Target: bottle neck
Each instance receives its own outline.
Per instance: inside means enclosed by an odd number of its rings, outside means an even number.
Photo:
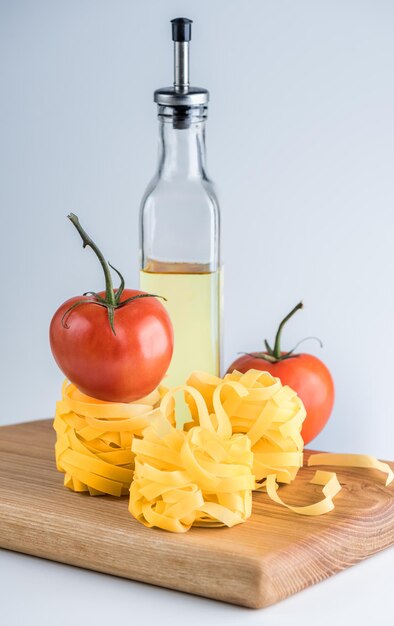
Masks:
[[[206,173],[205,126],[205,120],[200,119],[189,123],[186,128],[179,127],[179,125],[174,124],[171,119],[164,119],[159,116],[159,166],[158,173],[160,177],[167,180],[197,178],[207,178]]]

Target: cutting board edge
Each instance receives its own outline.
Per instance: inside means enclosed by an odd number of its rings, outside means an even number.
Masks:
[[[123,573],[116,573],[105,568],[100,568],[65,560],[59,560],[58,556],[53,556],[46,554],[37,554],[29,548],[23,547],[0,545],[0,549],[54,562],[69,566],[137,582],[162,588],[172,591],[190,594],[199,597],[244,607],[250,609],[259,609],[266,608],[290,597],[303,590],[324,582],[328,579],[364,562],[386,549],[394,549],[394,545],[388,545],[377,550],[366,557],[365,556],[348,564],[338,571],[327,571],[327,575],[321,577],[312,583],[303,583],[285,594],[276,592],[272,585],[267,585],[267,577],[261,572],[262,568],[258,566],[255,571],[258,578],[255,593],[251,587],[247,595],[231,596],[226,593],[212,593],[208,590],[204,590],[179,586],[170,586],[154,581],[149,581],[141,577],[127,575]]]
[[[67,543],[69,536],[66,528],[64,532],[64,537],[59,539],[59,528],[50,541],[51,529],[46,529],[47,540],[43,547],[40,521],[45,521],[45,516],[40,519],[34,519],[34,526],[27,528],[23,524],[24,510],[19,510],[19,517],[12,514],[12,510],[0,505],[0,516],[2,531],[0,538],[0,547],[12,551],[65,564],[144,583],[230,603],[256,609],[267,607],[295,594],[312,584],[306,584],[304,578],[295,576],[294,586],[284,589],[280,584],[280,576],[277,581],[277,560],[279,556],[288,562],[289,570],[297,572],[296,567],[299,562],[296,554],[301,545],[289,554],[286,550],[276,554],[276,563],[270,558],[263,560],[248,553],[244,554],[239,562],[240,572],[244,574],[234,587],[230,582],[223,584],[223,577],[216,573],[207,578],[203,588],[185,577],[185,571],[175,571],[175,579],[166,582],[158,580],[156,568],[145,567],[131,571],[116,568],[113,563],[107,564],[105,560],[95,559],[96,549],[78,555],[78,548],[71,550],[68,556],[51,550],[51,544],[55,545],[57,551],[62,540]],[[314,585],[388,548],[393,547],[394,541],[394,525],[389,534],[383,542],[370,549],[368,554],[352,552],[345,566],[340,569],[335,569],[331,562],[327,563],[322,572],[321,556],[317,553],[313,557],[309,554],[309,564],[318,563],[320,568],[319,578],[312,583]],[[234,555],[229,551],[224,551],[221,556],[230,562]],[[206,556],[200,554],[200,558],[208,558],[209,549],[205,548]],[[132,552],[132,546],[128,545],[127,549]],[[138,547],[144,551],[145,545]],[[379,541],[384,536],[379,535]],[[243,582],[246,577],[247,583]]]
[[[354,566],[359,564],[381,552],[388,549],[394,550],[394,517],[390,528],[383,533],[379,532],[374,542],[371,541],[371,536],[367,531],[360,539],[360,543],[349,546],[344,535],[336,538],[335,547],[331,553],[326,553],[325,558],[315,548],[314,541],[308,543],[307,547],[301,542],[295,544],[290,553],[287,549],[283,549],[271,556],[267,556],[262,565],[266,570],[263,580],[269,577],[272,597],[272,601],[259,606],[268,606],[298,593],[304,589],[315,585]],[[313,571],[318,565],[319,571],[319,577],[315,580],[306,582],[302,572],[299,568],[307,553],[307,567]],[[283,577],[283,571],[279,564],[280,559],[286,562],[286,567],[288,571],[288,579],[292,581],[292,585],[285,588],[280,584]],[[342,566],[338,566],[341,556],[345,550],[347,555],[346,562]],[[303,552],[302,559],[298,554]],[[366,551],[366,544],[370,545]]]
[[[264,585],[257,583],[255,588],[251,587],[244,589],[241,585],[236,594],[228,593],[224,584],[220,583],[220,588],[206,587],[202,589],[194,585],[189,586],[176,584],[172,582],[171,585],[160,582],[156,580],[148,580],[142,576],[128,574],[115,572],[113,569],[108,569],[99,565],[80,564],[75,561],[59,560],[58,555],[54,556],[47,553],[39,554],[27,547],[8,546],[0,545],[0,549],[30,556],[73,567],[79,568],[136,582],[154,586],[178,592],[190,594],[199,597],[240,606],[251,609],[257,609],[264,608],[281,600],[283,596],[277,596],[264,590]],[[251,569],[251,572],[258,581],[261,574],[259,566],[256,570]]]
[[[100,553],[94,543],[86,548],[83,537],[76,536],[74,542],[69,551],[60,549],[59,546],[69,544],[69,532],[66,527],[61,534],[59,528],[54,531],[48,526],[45,531],[45,546],[42,541],[42,530],[41,520],[37,517],[30,520],[33,524],[28,527],[24,524],[23,510],[19,510],[19,516],[13,515],[12,508],[0,505],[0,519],[1,523],[0,548],[85,569],[174,590],[250,608],[261,608],[279,600],[274,598],[269,579],[265,574],[262,562],[256,557],[246,554],[239,561],[239,578],[235,579],[233,572],[234,553],[229,550],[221,552],[218,568],[222,571],[217,571],[213,568],[207,573],[203,585],[187,577],[189,553],[181,566],[182,553],[176,555],[177,566],[172,567],[172,579],[159,580],[159,567],[152,568],[153,549],[143,544],[138,546],[139,559],[146,552],[142,566],[134,569],[121,568],[106,558],[100,560]],[[198,547],[199,559],[208,561],[212,554],[208,547]],[[124,557],[130,556],[129,562],[133,561],[132,556],[133,546],[129,544]],[[189,546],[187,550],[192,556],[198,550],[193,546]]]

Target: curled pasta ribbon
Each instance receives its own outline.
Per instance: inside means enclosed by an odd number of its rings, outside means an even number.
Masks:
[[[62,400],[57,403],[54,426],[57,436],[55,451],[58,470],[65,473],[64,485],[74,491],[80,492],[87,491],[92,495],[109,495],[118,496],[127,494],[132,480],[134,468],[134,454],[131,450],[131,444],[135,435],[139,436],[159,410],[160,400],[166,390],[159,388],[138,402],[124,403],[110,403],[97,400],[83,394],[72,384],[65,381],[62,388]],[[174,406],[169,406],[167,411],[168,419],[173,420]]]
[[[135,454],[135,474],[130,489],[129,510],[136,519],[148,527],[153,526],[174,532],[185,532],[192,526],[232,526],[244,522],[251,515],[252,491],[255,481],[252,471],[253,456],[249,438],[241,434],[232,434],[231,424],[221,402],[222,390],[230,384],[235,393],[241,397],[249,393],[241,384],[224,382],[216,388],[212,398],[215,414],[209,414],[207,406],[202,395],[194,387],[183,386],[170,390],[161,402],[161,411],[144,431],[142,439],[133,438],[132,450]],[[169,420],[174,393],[182,390],[193,398],[199,424],[186,431],[174,428]]]
[[[290,483],[295,477],[303,462],[303,442],[300,432],[306,413],[302,401],[290,387],[282,385],[279,379],[266,372],[251,370],[244,374],[235,371],[222,379],[202,372],[194,372],[188,380],[188,384],[201,392],[209,410],[215,411],[214,398],[217,389],[223,382],[240,384],[247,390],[247,394],[241,396],[235,393],[230,383],[222,392],[223,408],[229,419],[234,433],[246,434],[250,440],[254,457],[253,469],[256,479],[256,489],[261,489],[267,476],[274,474],[279,482]],[[197,416],[193,399],[187,394],[186,398],[195,424]],[[189,423],[185,428],[191,428]]]
[[[321,453],[318,453],[310,456],[308,460],[308,466],[313,466],[320,465],[324,466],[355,467],[371,469],[375,469],[386,474],[386,478],[385,485],[387,486],[394,480],[394,473],[389,465],[369,455],[351,454]]]
[[[333,498],[342,489],[335,473],[326,471],[318,470],[311,481],[311,484],[323,485],[323,493],[325,497],[319,502],[304,506],[292,506],[287,504],[278,496],[277,491],[278,486],[275,475],[269,475],[263,485],[266,489],[267,493],[271,499],[296,513],[306,515],[320,515],[328,512],[334,508]],[[350,454],[318,453],[310,456],[308,460],[308,466],[314,466],[355,467],[379,470],[386,475],[385,485],[387,486],[393,481],[394,477],[393,471],[388,464],[380,461],[370,455]]]
[[[265,485],[268,496],[274,501],[296,513],[309,516],[321,515],[328,512],[334,508],[333,498],[341,489],[335,473],[321,471],[317,471],[310,482],[312,484],[322,485],[324,497],[321,501],[305,506],[292,506],[286,503],[278,496],[277,491],[278,486],[276,482],[276,478],[274,474],[269,475],[266,480]]]

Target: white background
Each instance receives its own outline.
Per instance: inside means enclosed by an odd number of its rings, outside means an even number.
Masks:
[[[303,346],[325,360],[333,373],[337,394],[335,410],[329,425],[313,445],[321,449],[370,453],[390,459],[394,456],[394,412],[392,402],[394,330],[393,270],[394,204],[393,168],[394,164],[394,3],[390,1],[239,1],[192,3],[168,1],[2,1],[0,5],[1,174],[0,199],[2,226],[1,382],[2,386],[1,424],[52,416],[63,378],[50,355],[47,334],[52,313],[67,297],[103,287],[102,271],[90,250],[82,250],[79,237],[65,216],[73,209],[103,249],[107,258],[125,273],[129,287],[138,285],[138,212],[141,196],[156,166],[157,136],[156,108],[151,98],[154,88],[172,83],[172,49],[169,19],[184,14],[194,19],[191,59],[191,83],[210,88],[211,100],[207,130],[208,168],[218,188],[222,212],[222,246],[225,269],[225,306],[224,367],[240,352],[262,349],[264,337],[272,338],[279,320],[302,298],[305,306],[284,332],[284,347],[289,349],[305,335],[319,335],[325,344],[322,350],[312,342]]]
[[[1,354],[1,391],[0,424],[52,416],[63,378],[52,359],[48,344],[48,326],[53,312],[67,297],[103,287],[101,271],[91,252],[82,250],[79,238],[65,216],[73,210],[113,263],[125,273],[129,287],[137,286],[139,201],[156,165],[157,122],[152,90],[172,82],[172,55],[169,20],[182,14],[194,19],[191,64],[191,83],[210,88],[211,100],[207,131],[209,172],[218,186],[222,212],[222,247],[225,266],[225,368],[239,352],[261,349],[264,337],[272,338],[279,320],[302,298],[305,306],[284,332],[284,347],[290,349],[303,336],[315,334],[323,338],[323,350],[310,343],[304,347],[324,359],[335,378],[337,395],[334,413],[324,432],[313,442],[314,447],[334,451],[370,453],[383,458],[394,458],[393,361],[394,335],[393,257],[394,161],[394,3],[389,0],[314,0],[177,2],[172,0],[0,1],[0,66]],[[331,602],[327,615],[338,619],[340,603]],[[376,582],[373,594],[379,604],[378,570],[367,580]],[[236,624],[234,609],[227,608],[222,618]],[[285,615],[279,607],[270,623],[279,624]],[[16,565],[9,570],[17,585],[21,575]],[[71,570],[82,586],[86,575]],[[326,596],[315,605],[325,611]],[[368,593],[366,582],[359,595]]]

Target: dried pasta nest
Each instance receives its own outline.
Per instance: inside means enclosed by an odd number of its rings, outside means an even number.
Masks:
[[[303,442],[300,432],[306,413],[303,403],[294,390],[287,386],[282,386],[280,379],[268,373],[250,369],[247,373],[243,374],[236,371],[223,377],[225,382],[241,384],[249,393],[242,396],[236,393],[231,384],[226,385],[222,394],[223,408],[230,420],[233,432],[245,434],[250,440],[254,456],[253,471],[256,478],[256,490],[264,486],[267,476],[275,474],[277,482],[288,483],[292,482],[303,462]],[[203,395],[209,411],[213,411],[213,399],[216,388],[223,383],[223,379],[201,372],[194,372],[188,379],[187,384],[196,389]],[[198,422],[198,413],[192,395],[185,394],[194,421],[185,425],[186,430],[192,427]]]
[[[161,404],[162,414],[156,417],[150,427],[145,430],[141,440],[133,439],[132,450],[136,454],[134,479],[131,485],[129,509],[133,516],[146,526],[154,526],[174,532],[185,532],[192,526],[233,526],[246,520],[251,513],[254,478],[252,471],[253,457],[249,439],[243,434],[232,434],[231,424],[221,405],[220,394],[227,383],[221,383],[213,393],[214,414],[210,416],[202,395],[192,387],[180,387],[193,399],[200,424],[191,428],[187,431],[174,428],[168,421],[170,402],[177,389],[168,392]],[[235,393],[247,394],[246,390],[240,385],[234,385]]]
[[[88,492],[92,495],[109,495],[118,496],[128,494],[134,471],[134,454],[131,449],[133,438],[141,435],[159,409],[160,402],[167,389],[159,388],[141,400],[130,403],[109,403],[94,399],[80,392],[73,384],[65,381],[62,390],[62,400],[57,402],[54,426],[57,436],[55,449],[57,469],[65,473],[64,485],[75,492]],[[174,421],[174,407],[173,403],[168,406],[167,420]]]

